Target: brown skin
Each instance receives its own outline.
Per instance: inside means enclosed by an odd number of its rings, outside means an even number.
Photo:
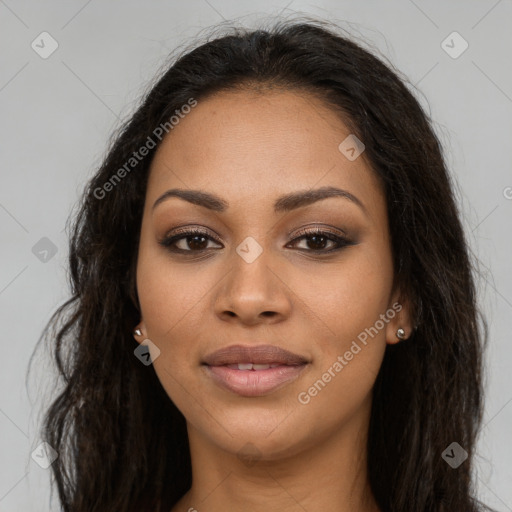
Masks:
[[[395,331],[401,326],[409,337],[411,330],[408,309],[393,286],[393,266],[384,193],[363,155],[350,162],[337,148],[350,133],[335,112],[316,98],[305,93],[275,90],[261,94],[253,91],[223,92],[202,101],[166,136],[152,163],[143,217],[137,271],[137,287],[142,313],[138,343],[148,338],[162,351],[153,366],[166,392],[186,418],[192,458],[193,487],[171,511],[299,511],[378,512],[368,485],[366,470],[366,446],[372,390],[387,344],[399,342]],[[249,345],[274,344],[306,357],[310,362],[298,379],[265,396],[245,398],[217,386],[206,374],[201,365],[202,358],[216,349],[239,343]],[[371,326],[397,301],[404,306],[307,405],[299,403],[298,394],[308,390],[349,348],[360,332]],[[281,194],[329,186],[347,190],[362,202],[367,212],[349,200],[337,197],[325,199],[290,212],[274,214],[273,203]],[[177,198],[166,199],[152,211],[154,201],[170,188],[199,189],[218,195],[230,204],[225,212],[215,212]],[[328,251],[335,243],[304,238],[295,241],[299,228],[317,226],[347,237],[357,243],[323,257],[312,253],[313,248]],[[183,238],[174,244],[192,255],[173,255],[157,241],[183,225],[208,231],[212,239]],[[248,235],[261,245],[263,253],[249,265],[235,250]],[[258,460],[250,464],[240,456],[249,441],[258,448]]]

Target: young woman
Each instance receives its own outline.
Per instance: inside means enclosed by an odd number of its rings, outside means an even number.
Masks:
[[[105,160],[85,191],[70,243],[71,299],[56,312],[49,323],[65,318],[51,342],[65,387],[46,413],[42,437],[60,456],[51,464],[63,511],[199,511],[474,512],[485,509],[472,494],[472,462],[482,409],[481,360],[486,328],[477,311],[472,265],[440,144],[427,116],[396,71],[336,29],[321,21],[277,23],[267,30],[233,30],[182,55],[159,80],[115,140]]]

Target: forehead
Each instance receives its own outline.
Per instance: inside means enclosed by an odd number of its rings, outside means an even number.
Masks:
[[[156,153],[151,166],[146,198],[148,208],[167,190],[173,188],[206,190],[226,199],[231,206],[228,211],[240,206],[251,208],[267,203],[273,207],[275,198],[292,191],[325,187],[337,187],[349,191],[370,207],[382,205],[383,199],[379,183],[363,155],[351,161],[340,151],[339,146],[351,133],[335,110],[315,96],[302,92],[271,90],[263,93],[252,91],[224,91],[199,102],[188,114],[184,114],[162,142]]]

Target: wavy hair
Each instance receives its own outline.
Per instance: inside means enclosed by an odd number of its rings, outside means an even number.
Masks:
[[[51,467],[63,512],[102,512],[169,511],[191,486],[191,464],[185,419],[163,389],[152,366],[144,366],[133,354],[138,345],[131,332],[141,318],[134,276],[149,167],[160,142],[105,194],[106,184],[150,138],[155,139],[154,131],[192,98],[199,102],[218,91],[276,88],[306,91],[322,99],[365,145],[365,157],[385,188],[396,284],[411,305],[416,329],[407,341],[388,347],[374,386],[368,441],[368,476],[376,500],[382,512],[474,512],[486,508],[473,496],[472,461],[482,416],[482,356],[488,331],[476,303],[475,266],[464,234],[450,176],[431,120],[407,86],[407,79],[335,25],[310,18],[305,21],[278,21],[263,29],[232,28],[180,54],[155,81],[131,117],[112,138],[104,160],[88,183],[79,203],[69,243],[70,298],[54,312],[39,339],[47,338],[63,387],[46,410],[40,436],[60,454]],[[469,458],[454,470],[441,455],[454,440],[466,450]]]

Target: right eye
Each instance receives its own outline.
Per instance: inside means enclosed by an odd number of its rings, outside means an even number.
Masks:
[[[160,246],[161,245],[171,252],[178,253],[184,253],[201,252],[207,250],[207,248],[203,246],[209,241],[213,241],[220,243],[212,237],[206,231],[198,229],[187,229],[159,241]],[[177,243],[185,241],[182,245],[182,247],[178,247]]]

